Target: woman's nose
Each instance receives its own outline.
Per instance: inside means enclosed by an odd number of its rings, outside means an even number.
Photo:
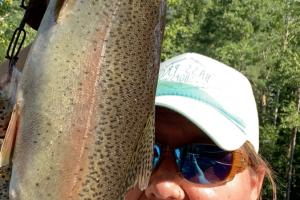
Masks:
[[[184,192],[180,186],[174,182],[172,181],[163,180],[163,181],[152,184],[146,189],[145,194],[147,198],[147,199],[163,200],[183,200],[185,196]]]
[[[160,163],[158,167],[153,173],[150,180],[149,186],[146,188],[145,193],[147,199],[156,200],[182,200],[185,198],[185,194],[183,189],[181,186],[182,179],[179,175],[177,167],[175,161],[174,156],[168,155],[164,155],[161,159]]]

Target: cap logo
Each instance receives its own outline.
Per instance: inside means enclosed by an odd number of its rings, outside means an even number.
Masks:
[[[159,79],[162,80],[172,81],[176,82],[187,83],[200,87],[206,88],[213,76],[213,74],[212,74],[206,70],[202,64],[198,62],[197,63],[196,65],[192,63],[187,63],[184,68],[179,66],[183,65],[181,63],[183,59],[179,59],[166,66],[160,68]]]

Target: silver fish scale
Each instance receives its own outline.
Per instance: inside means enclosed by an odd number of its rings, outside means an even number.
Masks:
[[[151,162],[154,137],[154,100],[160,57],[160,50],[164,24],[165,0],[102,0],[66,1],[59,13],[57,24],[55,20],[55,8],[57,1],[51,1],[24,69],[20,90],[18,94],[18,103],[21,107],[20,116],[20,126],[14,153],[12,175],[10,186],[10,199],[26,200],[45,199],[123,199],[125,191],[136,184],[142,189],[146,187],[151,173]]]

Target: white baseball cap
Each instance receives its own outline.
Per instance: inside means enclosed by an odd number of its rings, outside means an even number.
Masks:
[[[161,63],[155,102],[156,105],[168,108],[177,112],[184,116],[204,131],[211,140],[222,149],[230,151],[238,149],[247,141],[251,143],[257,152],[259,147],[259,135],[258,114],[252,88],[247,78],[242,74],[236,70],[226,65],[208,57],[194,53],[186,53],[173,58]]]

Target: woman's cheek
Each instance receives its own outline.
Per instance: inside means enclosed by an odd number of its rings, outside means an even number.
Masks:
[[[213,200],[222,199],[224,198],[220,198],[220,194],[214,189],[216,188],[208,188],[199,186],[188,186],[190,187],[186,188],[186,194],[189,198],[189,200],[197,200],[201,199],[206,200]]]
[[[186,194],[189,198],[189,200],[221,200],[219,199],[226,200],[246,200],[250,199],[251,194],[250,179],[250,175],[248,170],[245,170],[241,173],[237,174],[233,180],[224,184],[219,186],[209,187],[193,185],[194,186],[188,185],[184,185]]]

